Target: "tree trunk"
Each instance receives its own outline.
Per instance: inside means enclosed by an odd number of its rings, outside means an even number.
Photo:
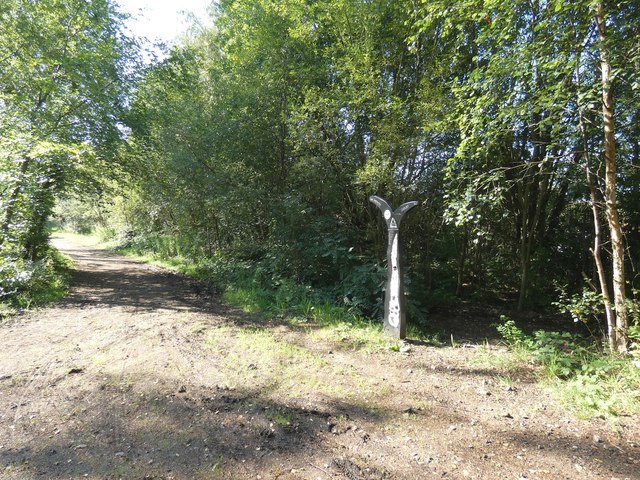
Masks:
[[[601,227],[598,206],[597,190],[594,184],[594,176],[587,164],[586,171],[588,185],[590,192],[591,204],[594,226],[594,244],[591,251],[595,263],[605,310],[609,345],[612,351],[615,349],[616,341],[615,316],[612,308],[608,286],[603,262],[601,256]]]
[[[620,353],[628,353],[628,317],[626,309],[626,286],[624,268],[624,239],[618,211],[616,187],[617,182],[616,177],[617,173],[614,114],[614,95],[612,87],[612,78],[610,54],[607,44],[606,20],[603,3],[599,2],[595,7],[595,20],[600,39],[600,57],[602,92],[602,112],[604,123],[605,195],[604,193],[605,209],[611,240],[614,306],[615,310],[615,326],[616,333],[613,342],[615,349]]]
[[[532,189],[531,186],[532,181],[529,177],[530,165],[526,165],[524,178],[521,180],[524,184],[524,188],[520,195],[521,196],[520,203],[522,212],[521,215],[519,256],[520,270],[520,283],[517,310],[523,311],[526,300],[528,291],[530,272],[530,263],[531,245],[529,241],[529,233],[531,208],[530,206]]]
[[[469,226],[464,226],[465,230],[463,235],[461,248],[458,261],[457,281],[456,290],[456,297],[460,298],[462,295],[465,272],[465,267],[467,259],[468,246],[469,234]]]

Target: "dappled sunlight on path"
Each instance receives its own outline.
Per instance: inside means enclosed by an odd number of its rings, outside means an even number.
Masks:
[[[528,377],[528,372],[504,371],[478,363],[479,345],[472,348],[438,348],[414,343],[407,353],[359,349],[341,339],[322,338],[300,328],[247,315],[219,304],[214,297],[198,295],[193,280],[68,238],[58,238],[55,243],[77,262],[70,296],[55,306],[13,319],[0,329],[0,478],[91,478],[186,479],[203,478],[354,479],[359,480],[436,478],[637,479],[640,446],[636,443],[640,429],[634,419],[620,419],[615,434],[607,422],[574,420]]]

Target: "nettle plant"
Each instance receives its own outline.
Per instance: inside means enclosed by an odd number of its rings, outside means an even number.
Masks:
[[[566,287],[558,287],[558,301],[552,304],[557,307],[561,313],[569,314],[575,323],[579,322],[588,325],[592,324],[599,321],[604,311],[604,297],[600,294],[591,289],[585,287],[581,292],[570,295],[566,292]]]
[[[605,300],[603,295],[585,286],[581,292],[570,295],[567,292],[565,287],[558,287],[558,301],[552,304],[559,309],[559,313],[569,314],[574,322],[584,324],[594,335],[594,326],[604,334],[603,329],[603,319],[605,308]],[[626,298],[626,310],[629,317],[629,326],[627,334],[630,342],[630,352],[636,356],[640,354],[640,300],[640,291],[633,288],[631,298]]]
[[[530,353],[534,362],[541,365],[546,376],[553,378],[566,379],[581,371],[584,365],[588,365],[590,358],[596,353],[582,344],[578,336],[567,332],[550,332],[542,330],[535,331],[532,336],[525,334],[516,324],[514,320],[502,315],[500,319],[502,323],[494,325],[502,337],[505,344],[511,348],[521,349]]]

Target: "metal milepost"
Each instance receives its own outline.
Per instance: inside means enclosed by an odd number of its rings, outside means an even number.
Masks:
[[[404,339],[406,335],[406,321],[404,293],[400,261],[399,232],[400,223],[405,214],[420,203],[416,201],[404,203],[394,211],[387,201],[374,195],[369,197],[370,201],[380,209],[388,228],[388,243],[387,256],[388,270],[385,299],[384,329],[394,337],[400,339]]]

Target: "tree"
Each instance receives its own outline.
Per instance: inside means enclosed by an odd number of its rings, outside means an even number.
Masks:
[[[618,176],[616,146],[615,106],[614,79],[608,32],[607,18],[604,2],[596,2],[595,7],[595,21],[600,42],[599,51],[602,91],[602,107],[604,146],[605,182],[604,199],[606,216],[611,240],[612,262],[612,280],[614,303],[615,323],[609,315],[609,338],[611,349],[625,354],[628,349],[628,320],[626,298],[625,253],[624,236],[620,218],[617,196],[617,177]],[[605,285],[601,286],[606,299]]]
[[[1,121],[0,168],[4,187],[0,194],[2,217],[0,221],[0,241],[5,249],[13,245],[21,255],[34,259],[41,255],[46,244],[45,221],[51,212],[56,194],[73,189],[80,190],[98,182],[100,177],[117,169],[112,168],[114,159],[108,146],[120,138],[118,118],[123,111],[127,63],[132,59],[131,46],[120,30],[122,18],[110,0],[87,2],[78,0],[29,1],[23,0],[8,0],[1,6],[0,57],[0,114]]]
[[[555,245],[564,210],[573,202],[577,205],[591,197],[595,209],[596,246],[593,250],[608,313],[615,313],[617,325],[608,332],[613,349],[626,350],[624,338],[628,323],[625,312],[624,233],[617,200],[619,171],[616,165],[616,136],[634,141],[627,128],[615,129],[614,95],[616,91],[633,92],[628,64],[638,60],[632,38],[637,32],[637,23],[632,20],[638,9],[635,1],[609,5],[599,1],[592,10],[591,2],[536,1],[511,3],[470,1],[452,4],[430,3],[424,7],[415,27],[421,31],[435,24],[442,26],[452,51],[473,52],[467,73],[456,78],[453,88],[457,98],[457,118],[462,137],[456,156],[449,166],[451,182],[448,197],[451,221],[467,229],[490,231],[494,235],[501,230],[513,233],[502,240],[516,253],[520,267],[519,309],[525,305],[532,282],[531,271],[545,264],[542,252],[551,250],[566,251],[566,247]],[[612,269],[608,273],[599,260],[601,239],[597,198],[601,184],[612,251]],[[603,152],[605,174],[600,181],[598,165],[593,165],[599,151]],[[608,309],[607,292],[610,281],[614,291],[614,310]],[[582,165],[587,169],[587,182],[574,172]],[[634,101],[631,93],[624,108],[628,115],[634,115],[628,108]],[[595,104],[601,104],[602,120],[596,116]],[[609,27],[622,33],[612,38]],[[598,124],[604,134],[601,140],[598,135]],[[630,151],[625,162],[633,158]],[[605,16],[607,7],[613,12]]]
[[[130,102],[129,134],[125,153],[135,167],[129,201],[130,233],[161,248],[197,258],[225,253],[252,263],[265,281],[287,279],[337,292],[363,264],[371,265],[384,253],[384,238],[366,198],[375,192],[396,204],[417,198],[426,201],[404,233],[416,288],[424,298],[463,296],[469,288],[493,298],[508,295],[520,309],[549,304],[556,283],[575,292],[599,277],[601,291],[613,285],[614,273],[607,260],[610,229],[599,229],[591,258],[591,228],[604,221],[603,196],[616,201],[622,235],[640,222],[635,162],[640,151],[637,135],[637,83],[631,78],[639,56],[634,47],[636,1],[603,6],[612,12],[604,40],[599,38],[591,2],[466,0],[429,2],[341,0],[224,0],[216,5],[213,28],[198,32],[145,71]],[[601,55],[607,54],[618,108],[609,113],[625,120],[616,124],[614,140],[624,139],[616,153],[616,176],[605,176],[604,155],[611,143],[603,137]],[[638,261],[634,239],[630,237],[628,260]]]

